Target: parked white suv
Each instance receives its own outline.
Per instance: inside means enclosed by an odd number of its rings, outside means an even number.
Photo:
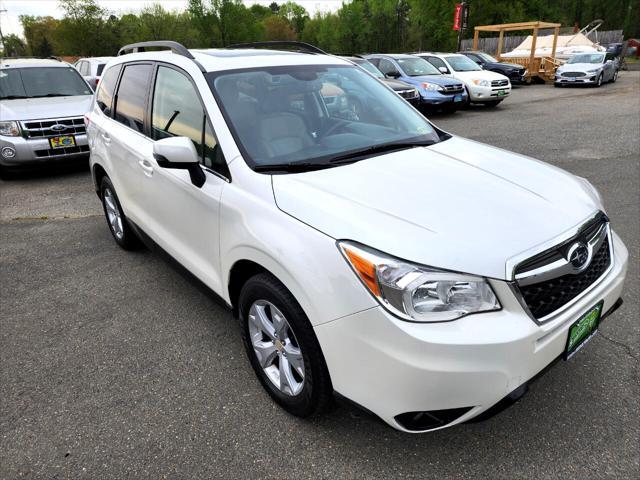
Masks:
[[[125,249],[134,247],[140,238],[155,242],[220,296],[237,315],[249,360],[266,391],[287,411],[303,417],[322,411],[335,393],[373,412],[394,428],[409,432],[427,431],[464,422],[523,394],[529,381],[557,358],[570,357],[596,332],[600,320],[619,306],[629,253],[611,228],[599,195],[587,181],[539,161],[448,134],[438,129],[383,84],[347,61],[300,43],[296,52],[278,51],[279,41],[268,52],[250,48],[191,50],[169,41],[129,45],[107,66],[88,122],[92,172],[114,240]],[[376,97],[356,113],[350,106],[352,93]],[[136,52],[151,45],[170,47],[174,51]]]
[[[99,82],[105,66],[113,57],[92,57],[88,58],[83,58],[78,60],[74,65],[75,67],[91,87],[95,90]]]
[[[495,107],[511,94],[511,84],[507,76],[491,71],[485,70],[465,55],[449,53],[417,53],[416,55],[426,60],[445,74],[463,82],[469,94],[469,101],[491,107]]]

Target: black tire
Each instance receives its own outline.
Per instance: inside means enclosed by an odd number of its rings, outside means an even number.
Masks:
[[[603,82],[603,73],[600,73],[600,74],[597,79],[595,86],[597,88],[601,87]]]
[[[111,181],[106,175],[101,181],[100,190],[100,197],[102,202],[103,208],[109,229],[114,239],[119,246],[126,250],[134,250],[140,248],[142,244],[140,240],[131,227],[122,209],[119,199]],[[119,212],[122,224],[122,235],[117,234],[114,227],[109,220],[109,216],[107,212],[107,205],[105,200],[105,196],[109,191],[112,197],[115,201],[115,205]]]
[[[250,278],[242,288],[239,298],[239,315],[241,323],[241,332],[244,345],[251,364],[262,385],[275,402],[288,412],[296,416],[304,418],[322,413],[331,403],[333,390],[323,354],[310,322],[298,303],[285,286],[269,273],[263,273]],[[301,392],[294,396],[288,395],[280,391],[267,376],[259,362],[250,339],[248,314],[253,303],[260,300],[265,300],[275,305],[285,317],[302,353],[304,364],[304,381]]]
[[[499,101],[495,101],[485,102],[484,105],[488,108],[494,108],[498,106],[502,101],[503,100],[497,100]]]
[[[611,83],[615,83],[617,80],[618,74],[618,70],[616,69],[610,81]]]

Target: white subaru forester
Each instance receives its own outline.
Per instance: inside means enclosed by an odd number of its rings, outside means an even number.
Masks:
[[[142,239],[159,245],[224,300],[241,321],[241,330],[250,362],[269,395],[289,412],[302,417],[320,412],[335,395],[346,398],[404,432],[420,432],[454,425],[489,413],[524,394],[529,381],[558,358],[569,358],[596,332],[600,321],[620,304],[629,253],[610,225],[598,193],[587,181],[536,160],[451,135],[439,130],[385,85],[346,60],[327,55],[312,46],[280,42],[214,50],[189,50],[172,41],[127,45],[106,68],[87,120],[93,178],[114,238],[121,247],[132,248]],[[166,47],[171,51],[143,51],[151,47]]]

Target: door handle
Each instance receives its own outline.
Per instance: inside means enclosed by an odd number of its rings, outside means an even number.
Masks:
[[[154,170],[152,165],[149,161],[145,160],[142,160],[138,162],[143,171],[146,176],[151,177],[153,174],[153,170]]]

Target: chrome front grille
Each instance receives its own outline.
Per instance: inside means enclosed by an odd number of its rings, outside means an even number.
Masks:
[[[464,89],[462,84],[455,84],[451,85],[446,85],[442,87],[444,91],[443,93],[448,94],[455,94],[463,92]]]
[[[586,291],[608,272],[612,264],[613,253],[608,220],[605,215],[601,214],[588,223],[574,236],[558,245],[519,264],[515,271],[516,287],[531,316],[539,322],[547,321],[556,313],[569,305]]]
[[[502,79],[504,80],[495,80],[491,81],[491,86],[494,87],[500,87],[507,86],[509,83],[510,82],[506,79]]]
[[[84,134],[86,131],[83,117],[73,117],[71,118],[49,119],[41,120],[25,121],[21,122],[21,126],[24,137],[28,139],[39,138],[45,138],[66,135],[75,135]]]

